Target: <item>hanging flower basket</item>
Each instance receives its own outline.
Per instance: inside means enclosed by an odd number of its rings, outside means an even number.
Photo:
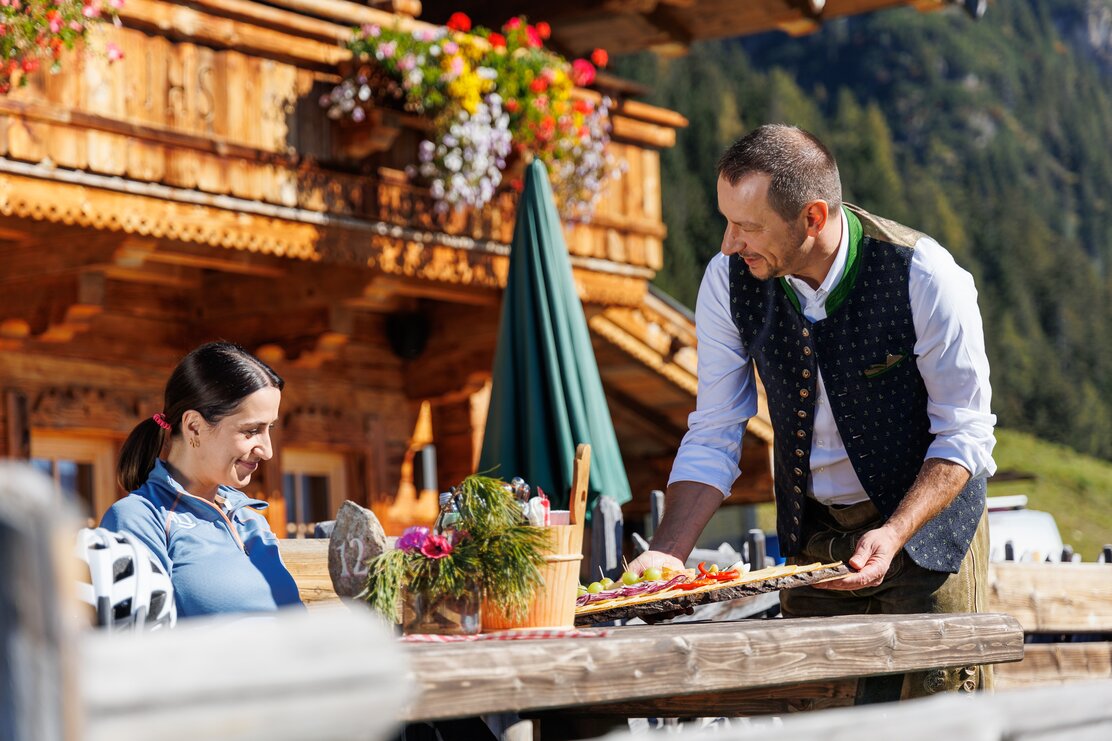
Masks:
[[[593,83],[597,65],[606,65],[606,52],[597,49],[589,60],[568,61],[543,46],[551,31],[545,23],[530,25],[521,17],[510,19],[498,33],[481,27],[472,30],[469,18],[457,12],[446,26],[410,32],[370,25],[357,29],[348,46],[354,58],[340,85],[320,99],[330,118],[361,123],[371,119],[375,110],[392,104],[432,120],[432,135],[420,144],[417,163],[410,174],[426,183],[439,208],[483,208],[506,182],[507,162],[525,155],[538,157],[547,165],[559,207],[565,218],[588,220],[609,178],[621,174],[618,162],[608,153],[610,100],[603,98],[599,104],[573,94],[573,89]]]
[[[119,22],[115,13],[123,6],[124,0],[0,0],[0,94],[7,94],[14,86],[27,84],[29,74],[36,72],[45,65],[54,73],[62,71],[61,55],[64,49],[73,49],[77,43],[86,39],[92,26],[107,19]],[[105,50],[108,60],[113,62],[123,58],[123,52],[115,43],[108,43]]]

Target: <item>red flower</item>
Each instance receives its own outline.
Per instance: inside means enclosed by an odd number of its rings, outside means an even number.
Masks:
[[[530,84],[530,90],[535,93],[542,93],[546,91],[549,85],[548,81],[543,77],[536,77]]]
[[[510,99],[505,102],[504,108],[510,113],[516,113],[520,108],[520,103],[515,99]]]
[[[592,112],[593,108],[591,103],[582,99],[574,100],[573,107],[575,112],[586,115]]]
[[[493,48],[506,48],[506,38],[501,34],[493,32],[488,36],[488,40]]]
[[[515,17],[508,20],[504,26],[503,25],[503,30],[507,32],[511,32],[521,27],[522,21],[520,17]]]
[[[543,43],[539,33],[534,26],[527,26],[526,30],[527,42],[530,47],[535,48],[541,47]]]
[[[449,18],[446,25],[450,29],[454,31],[465,33],[470,31],[472,27],[471,19],[465,14],[461,12],[454,12]]]
[[[421,553],[429,558],[438,559],[449,556],[452,552],[452,544],[447,538],[441,535],[433,534],[429,534],[424,543],[420,548]]]
[[[551,35],[551,26],[546,22],[537,22],[535,27],[541,39],[547,40]]]
[[[577,59],[572,62],[572,79],[575,85],[581,87],[589,85],[594,81],[596,74],[596,69],[591,63],[583,59]]]
[[[608,64],[608,54],[605,49],[600,48],[596,48],[592,53],[590,57],[591,61],[599,68],[605,68]]]

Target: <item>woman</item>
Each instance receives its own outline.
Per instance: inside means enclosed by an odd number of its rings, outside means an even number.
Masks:
[[[122,448],[118,469],[119,482],[131,494],[115,503],[103,517],[101,527],[133,534],[151,550],[170,574],[179,618],[215,613],[272,611],[282,606],[301,604],[296,584],[280,558],[277,539],[259,511],[267,506],[241,493],[260,463],[272,457],[270,431],[277,419],[283,380],[268,366],[237,345],[217,341],[194,349],[178,364],[166,386],[163,411],[137,424]]]

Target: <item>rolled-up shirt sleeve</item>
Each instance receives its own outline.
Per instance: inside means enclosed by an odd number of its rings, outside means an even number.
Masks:
[[[913,254],[909,286],[916,336],[915,353],[919,370],[927,389],[930,431],[936,436],[924,457],[948,460],[962,465],[975,477],[992,475],[997,469],[992,457],[995,440],[993,431],[996,418],[991,412],[991,389],[982,322],[973,277],[953,260],[952,256],[930,238],[919,239]]]
[[[740,472],[739,467],[742,439],[747,421],[757,413],[757,396],[753,371],[747,352],[742,345],[739,333],[731,318],[728,261],[726,256],[718,254],[709,263],[700,287],[696,309],[696,329],[698,345],[698,385],[696,410],[688,418],[689,429],[682,441],[669,477],[669,485],[678,481],[692,481],[712,486],[727,497]]]

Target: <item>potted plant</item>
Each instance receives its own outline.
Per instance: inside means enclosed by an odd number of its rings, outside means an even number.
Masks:
[[[455,488],[459,519],[451,529],[408,527],[394,548],[368,561],[367,587],[360,596],[388,619],[397,621],[400,605],[403,630],[409,633],[476,633],[481,630],[480,605],[482,600],[499,607],[505,616],[521,615],[527,610],[537,588],[541,585],[547,539],[543,529],[523,524],[521,507],[502,481],[474,474]]]

